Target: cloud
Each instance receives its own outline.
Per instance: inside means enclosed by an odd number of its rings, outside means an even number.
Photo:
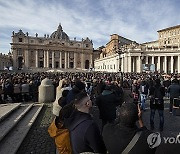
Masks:
[[[0,52],[8,52],[10,48],[11,34],[13,30],[16,32],[20,29],[22,29],[24,33],[29,32],[29,34],[34,36],[36,32],[43,37],[45,33],[50,34],[57,29],[58,24],[61,23],[65,32],[72,38],[76,37],[80,39],[86,37],[88,37],[93,40],[94,48],[104,45],[109,41],[111,34],[116,33],[122,36],[136,41],[140,43],[159,39],[158,38],[157,30],[171,26],[178,25],[180,20],[180,12],[178,6],[178,1],[166,0],[158,0],[160,1],[152,0],[135,0],[137,1],[129,0],[90,0],[50,0],[52,1],[44,0],[35,1],[37,0],[7,0],[9,1],[0,0]]]

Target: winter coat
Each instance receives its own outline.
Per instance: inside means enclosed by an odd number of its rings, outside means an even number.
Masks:
[[[180,85],[175,83],[172,83],[168,88],[167,92],[170,94],[170,98],[173,98],[171,99],[175,98],[179,98],[180,94]]]
[[[21,89],[22,87],[21,92],[24,93],[29,93],[29,84],[27,83],[25,83],[21,85]]]
[[[149,89],[150,105],[150,109],[153,109],[164,110],[164,102],[163,98],[165,95],[165,88],[160,85],[156,85],[158,86],[151,86]],[[158,100],[155,99],[157,98]]]
[[[74,110],[70,117],[64,119],[64,124],[66,128],[68,128],[70,132],[71,144],[73,150],[73,154],[78,154],[84,152],[104,153],[106,151],[104,143],[100,134],[99,128],[98,127],[90,115],[91,114],[81,112],[77,110]]]
[[[116,107],[119,105],[121,105],[121,103],[118,98],[113,92],[108,90],[104,90],[101,95],[96,98],[96,105],[98,106],[100,114],[100,119],[109,121],[113,121],[116,117]]]
[[[3,88],[4,92],[4,94],[13,94],[13,84],[11,83],[5,83]]]
[[[16,94],[21,93],[21,85],[19,84],[15,84],[14,87],[14,93]]]
[[[103,133],[102,132],[104,142],[109,153],[110,154],[120,154],[125,149],[132,139],[136,133],[138,131],[142,130],[142,133],[137,142],[130,152],[128,153],[131,154],[154,154],[156,149],[153,149],[149,148],[149,146],[147,142],[147,138],[148,136],[151,132],[144,127],[143,129],[140,129],[135,126],[131,128],[132,127],[127,127],[122,125],[118,123],[114,124],[110,123],[104,126]]]

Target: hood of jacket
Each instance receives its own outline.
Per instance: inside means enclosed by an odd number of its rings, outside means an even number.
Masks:
[[[70,117],[65,119],[64,118],[64,123],[65,127],[69,129],[71,131],[75,129],[78,125],[87,120],[92,120],[92,118],[90,114],[78,111],[79,110],[74,110]]]

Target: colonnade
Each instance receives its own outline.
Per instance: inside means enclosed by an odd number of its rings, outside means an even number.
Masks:
[[[121,70],[124,72],[142,72],[142,64],[154,64],[155,66],[155,71],[167,73],[180,73],[180,55],[167,55],[163,56],[155,55],[135,56],[131,55],[132,56],[126,56],[121,58]]]
[[[78,62],[79,64],[80,62],[79,67],[80,68],[84,69],[85,67],[86,60],[90,61],[89,62],[88,67],[92,66],[92,54],[90,53],[86,53],[89,54],[87,59],[87,56],[86,59],[85,58],[86,55],[84,53],[80,53],[80,57],[78,59],[78,53],[76,52],[71,52],[71,58],[70,56],[70,52],[66,51],[51,51],[47,50],[41,51],[36,50],[35,53],[35,68],[42,67],[42,65],[46,68],[53,68],[66,69],[70,68],[74,69],[78,67]],[[30,56],[27,51],[29,50],[25,50],[25,56],[24,58],[25,62],[25,66],[30,66],[29,64],[29,60]],[[39,54],[41,53],[39,52],[43,52],[43,56]],[[42,62],[40,65],[40,61]],[[56,55],[59,54],[58,56]]]

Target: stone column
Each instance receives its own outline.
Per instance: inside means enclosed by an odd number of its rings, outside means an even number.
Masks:
[[[124,57],[122,57],[122,64],[121,62],[122,69],[121,67],[122,70],[120,71],[124,72]]]
[[[180,73],[180,54],[178,57],[178,73]]]
[[[76,69],[77,65],[77,54],[78,53],[74,52],[74,69]]]
[[[70,61],[69,63],[69,50],[67,53],[67,68],[69,69],[70,68],[69,65]]]
[[[60,54],[59,63],[59,68],[62,68],[62,52],[60,50]]]
[[[130,70],[133,72],[138,72],[139,68],[139,61],[137,60],[139,60],[137,56],[134,56],[134,61],[133,59],[134,65],[134,70]]]
[[[84,53],[82,53],[81,56],[82,60],[81,61],[81,69],[85,69],[84,64],[85,63],[84,60]]]
[[[172,74],[174,70],[173,63],[174,65],[174,60],[172,55],[171,57],[171,72]]]
[[[139,72],[139,61],[137,60],[139,60],[137,56],[134,56],[134,61],[133,59],[134,65],[134,70],[130,70],[133,72]],[[131,63],[131,65],[132,65],[132,64]]]
[[[119,73],[120,67],[119,69],[120,65],[120,59],[118,54],[117,63],[117,70]],[[108,66],[109,64],[106,65]],[[109,66],[109,67],[110,67],[111,66]],[[107,69],[107,68],[106,67],[106,69]],[[108,69],[109,69],[109,68],[108,67]]]
[[[65,50],[65,69],[67,69],[67,52]]]
[[[47,65],[46,65],[48,69],[49,67],[49,49],[47,52]]]
[[[154,56],[152,56],[152,64],[154,64]]]
[[[13,67],[16,69],[19,67],[18,64],[17,60],[18,62],[18,51],[14,49],[12,49],[13,51],[12,50],[13,56]],[[2,59],[0,63],[1,63],[1,68],[3,69],[5,68],[2,68]],[[0,56],[2,55],[1,53]]]
[[[124,72],[127,73],[128,71],[128,67],[127,69],[128,63],[128,59],[127,55],[125,55],[124,60]]]
[[[165,56],[164,59],[164,73],[167,73],[167,56]]]
[[[146,64],[148,64],[148,54],[146,57]]]
[[[139,74],[142,70],[141,71],[142,67],[142,63],[141,56],[138,56],[137,64],[138,63],[137,67],[137,71]]]
[[[131,65],[132,65],[131,62],[131,56],[129,56],[128,59],[128,72],[129,72],[133,71],[130,69],[132,68]]]
[[[93,58],[91,52],[90,55],[90,67],[93,67]]]
[[[38,50],[36,50],[35,61],[35,65],[37,69],[38,67]]]
[[[29,66],[29,54],[28,50],[23,51],[25,52],[25,68],[28,68]]]
[[[52,51],[52,68],[54,68],[54,63],[55,63],[54,59],[54,55],[55,55],[54,51]]]
[[[44,52],[44,67],[48,67],[46,65],[46,54],[47,56],[45,49]]]
[[[157,70],[160,74],[160,65],[161,63],[160,58],[162,57],[158,56],[158,61],[157,66]]]

